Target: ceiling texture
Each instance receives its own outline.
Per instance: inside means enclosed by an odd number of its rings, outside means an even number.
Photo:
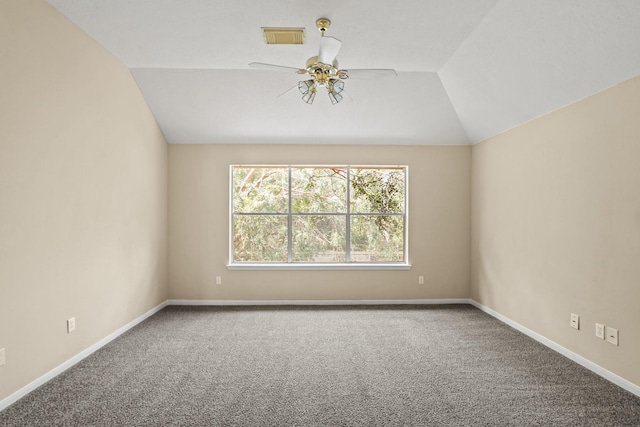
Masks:
[[[640,74],[640,1],[636,0],[374,0],[328,0],[317,2],[292,0],[46,0],[129,68],[169,143],[232,143],[417,144],[428,145],[473,144]],[[326,33],[343,41],[338,57],[340,69],[393,68],[399,73],[394,80],[345,80],[345,100],[334,106],[322,89],[311,106],[303,102],[296,83],[309,77],[275,71],[249,69],[250,61],[304,68],[307,58],[317,55],[320,37],[314,22],[323,16],[333,22]],[[266,45],[261,27],[305,27],[306,41],[301,45]]]

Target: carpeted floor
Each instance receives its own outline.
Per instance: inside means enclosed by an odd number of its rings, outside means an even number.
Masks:
[[[0,413],[0,426],[382,426],[640,426],[640,399],[469,305],[445,306],[260,307],[168,307]]]

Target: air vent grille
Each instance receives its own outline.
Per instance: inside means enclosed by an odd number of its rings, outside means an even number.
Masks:
[[[305,33],[304,28],[270,28],[262,27],[265,41],[268,44],[304,44],[305,38]]]

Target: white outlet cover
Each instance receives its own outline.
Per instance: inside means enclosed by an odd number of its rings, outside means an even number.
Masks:
[[[601,324],[596,323],[595,326],[595,333],[596,337],[603,339],[605,339],[605,326]]]
[[[3,348],[1,349],[0,350],[0,366],[4,365],[6,360],[5,357],[5,349]]]
[[[68,333],[72,332],[74,331],[76,327],[75,322],[75,318],[71,318],[67,320],[67,329]]]

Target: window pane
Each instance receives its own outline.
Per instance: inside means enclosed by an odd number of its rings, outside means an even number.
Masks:
[[[233,261],[256,262],[287,262],[288,258],[287,254],[288,250],[287,237],[287,216],[261,215],[234,215],[234,250]]]
[[[359,215],[351,217],[351,261],[356,262],[369,262],[376,261],[395,262],[404,260],[404,223],[403,216],[362,216]]]
[[[350,175],[351,181],[351,212],[358,213],[404,213],[404,194],[405,190],[404,173],[404,169],[397,168],[391,169],[377,168],[379,169],[353,168]]]
[[[269,167],[265,168],[255,167],[243,167],[235,166],[233,169],[233,209],[234,213],[286,213],[288,210],[288,169],[285,167]]]
[[[294,215],[292,219],[293,224],[292,237],[292,253],[293,261],[302,262],[346,262],[346,216],[338,215],[329,216],[313,215],[308,215],[302,216]]]
[[[292,182],[291,193],[293,213],[342,213],[346,212],[346,179],[347,173],[345,168],[292,168],[291,176]]]

